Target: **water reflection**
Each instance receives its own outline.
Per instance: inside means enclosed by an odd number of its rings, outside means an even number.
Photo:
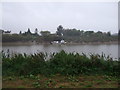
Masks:
[[[76,52],[81,54],[84,53],[88,55],[91,53],[94,54],[100,54],[100,56],[103,52],[106,56],[109,55],[114,59],[118,59],[118,45],[30,45],[32,46],[28,45],[30,46],[3,46],[2,50],[3,49],[5,51],[7,51],[9,49],[11,53],[24,53],[31,54],[39,52],[47,52],[48,54],[51,53],[56,52],[60,52],[61,50],[65,50],[67,52]]]

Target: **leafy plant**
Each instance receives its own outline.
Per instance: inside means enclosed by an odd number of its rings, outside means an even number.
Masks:
[[[33,85],[35,88],[39,88],[40,87],[40,83],[38,82],[33,82]]]

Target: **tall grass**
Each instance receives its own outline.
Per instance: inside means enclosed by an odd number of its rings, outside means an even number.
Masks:
[[[115,61],[111,58],[109,57],[105,57],[105,55],[91,54],[90,57],[88,57],[84,54],[81,55],[77,53],[66,53],[66,52],[62,50],[62,51],[58,53],[54,53],[52,54],[50,59],[46,61],[46,54],[41,52],[42,53],[30,54],[32,55],[20,54],[15,54],[14,56],[10,57],[9,56],[4,54],[4,52],[2,52],[3,56],[2,61],[3,71],[3,75],[21,75],[36,74],[51,75],[55,74],[70,75],[87,74],[87,75],[92,74],[100,74],[115,75],[119,75],[120,70],[119,63],[120,65],[120,61]]]

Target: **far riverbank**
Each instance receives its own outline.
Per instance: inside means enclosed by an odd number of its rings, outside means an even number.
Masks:
[[[62,45],[100,45],[103,44],[101,45],[108,44],[106,45],[113,44],[118,44],[118,41],[112,41],[108,42],[81,42],[77,43],[73,42],[68,42]],[[6,46],[17,45],[42,45],[40,44],[45,45],[55,45],[48,42],[47,43],[45,42],[41,43],[35,42],[4,42],[3,41],[2,46]]]

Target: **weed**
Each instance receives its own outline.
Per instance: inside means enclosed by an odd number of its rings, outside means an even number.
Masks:
[[[37,76],[30,74],[29,78],[33,79],[37,78],[35,77]]]
[[[40,87],[40,83],[38,82],[33,82],[33,85],[35,88],[39,88]]]
[[[57,88],[66,88],[64,86],[60,86]]]
[[[106,83],[102,80],[97,80],[96,82],[98,85]]]
[[[85,85],[86,88],[92,87],[92,84],[87,84],[89,85]]]
[[[25,86],[19,86],[16,88],[25,88]]]
[[[74,76],[68,76],[67,80],[68,79],[70,81],[74,82],[78,82],[79,80]]]
[[[10,76],[9,78],[8,76],[8,80],[14,80],[16,78],[14,78]]]
[[[18,77],[22,80],[26,77],[23,76]]]
[[[56,81],[55,81],[51,79],[50,79],[46,81],[45,82],[45,87],[47,88],[51,87],[51,86],[56,84]]]
[[[46,54],[42,53],[43,52],[32,54],[33,55],[20,54],[16,54],[13,56],[9,57],[8,55],[6,56],[4,52],[3,54],[4,56],[2,60],[3,72],[3,75],[10,76],[14,75],[15,76],[21,76],[28,75],[26,76],[32,79],[38,79],[38,77],[35,77],[35,75],[40,74],[51,77],[58,73],[62,75],[76,75],[83,74],[87,75],[94,74],[99,74],[115,76],[119,76],[120,69],[119,65],[120,61],[116,61],[112,60],[109,56],[107,57],[104,56],[106,55],[99,55],[91,54],[90,57],[88,57],[84,54],[80,55],[77,53],[76,54],[72,53],[66,53],[66,52],[62,50],[62,51],[58,53],[54,53],[49,60],[45,61],[46,57]],[[69,77],[69,80],[74,81],[78,81],[73,77]],[[23,78],[22,76],[21,79]]]

